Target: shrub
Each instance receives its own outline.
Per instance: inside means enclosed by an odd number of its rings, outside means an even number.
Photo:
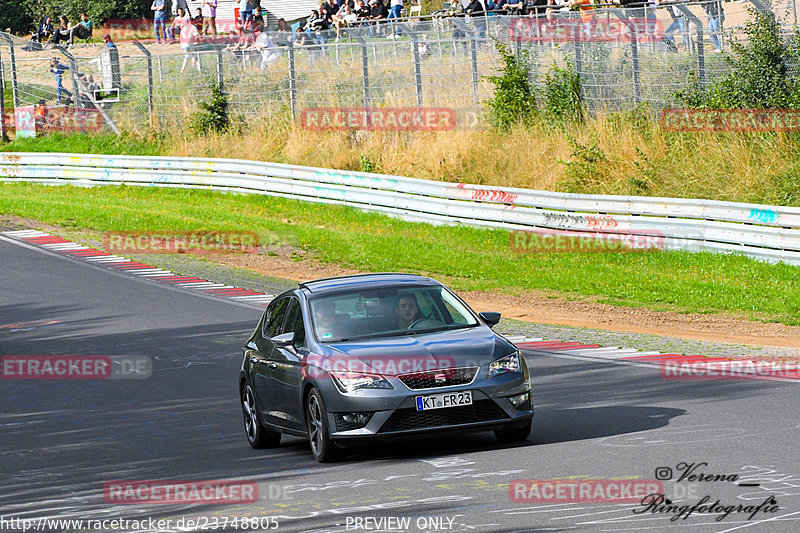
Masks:
[[[229,106],[227,96],[223,91],[219,84],[215,84],[212,90],[211,98],[208,102],[199,102],[200,111],[191,115],[191,126],[193,131],[198,134],[206,134],[211,132],[220,133],[227,131],[231,123],[228,108]]]
[[[526,62],[528,55],[523,50],[518,58],[507,45],[495,40],[495,45],[503,65],[501,76],[489,76],[485,78],[495,85],[494,96],[485,103],[490,110],[490,118],[492,125],[503,131],[509,131],[515,124],[529,122],[536,115],[537,109],[536,101],[529,78],[529,69]]]
[[[552,66],[550,71],[545,74],[544,81],[544,102],[546,113],[551,117],[558,120],[583,120],[584,114],[579,75],[569,63],[566,68],[561,68],[556,65]]]

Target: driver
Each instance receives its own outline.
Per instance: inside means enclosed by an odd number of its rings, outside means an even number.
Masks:
[[[335,319],[335,302],[330,300],[328,301],[323,301],[314,306],[314,317],[317,327],[321,331],[330,331],[334,325]]]
[[[398,316],[397,325],[399,329],[406,329],[417,320],[424,317],[420,313],[416,297],[412,292],[399,297],[396,308],[396,312]]]

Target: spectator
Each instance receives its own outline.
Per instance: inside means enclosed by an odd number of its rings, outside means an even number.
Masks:
[[[183,74],[188,62],[190,58],[199,73],[201,71],[199,55],[193,51],[200,39],[200,36],[196,26],[193,24],[186,24],[182,29],[180,35],[180,41],[181,47],[184,53],[184,58],[180,73]]]
[[[42,130],[46,127],[48,119],[48,110],[44,99],[40,99],[37,103],[34,112],[34,122],[36,131]]]
[[[371,25],[368,32],[370,36],[381,34],[381,29],[380,22],[388,17],[388,9],[382,0],[370,0],[370,6],[371,4],[370,13],[371,13],[370,18],[374,22],[374,26]]]
[[[684,13],[676,6],[668,6],[666,9],[672,20],[671,24],[667,28],[664,33],[664,41],[670,45],[671,51],[677,52],[678,49],[672,34],[676,29],[682,34],[683,44],[687,51],[690,47],[688,34],[686,32],[686,19]],[[674,0],[656,0],[658,4],[662,4],[676,1]]]
[[[318,44],[325,44],[325,38],[321,31],[328,29],[327,20],[318,10],[313,9],[303,29],[303,34],[301,38],[300,45],[305,45],[307,38]]]
[[[217,33],[215,21],[216,17],[217,0],[203,0],[202,7],[203,24],[201,33],[207,36],[209,29],[216,38]]]
[[[505,14],[506,0],[488,0],[486,4],[486,9],[490,16],[497,14]]]
[[[292,39],[291,29],[284,18],[280,18],[271,33],[273,43],[279,46],[286,46]]]
[[[93,33],[93,24],[87,17],[86,13],[81,13],[79,23],[75,24],[70,30],[70,44],[74,44],[74,39],[77,38],[80,40],[87,40],[91,38]]]
[[[239,0],[240,18],[240,22],[242,27],[244,26],[248,18],[252,17],[252,6],[253,8],[252,0]]]
[[[365,21],[370,19],[371,13],[368,5],[365,0],[355,0],[353,12],[356,14],[358,21]]]
[[[335,42],[339,42],[341,29],[342,26],[346,26],[350,24],[355,23],[357,19],[357,15],[353,13],[349,3],[344,3],[336,14],[332,15],[332,21],[336,29],[336,35]]]
[[[465,11],[466,14],[473,19],[478,38],[486,38],[486,29],[485,10],[480,0],[471,0]]]
[[[192,21],[183,8],[177,8],[177,13],[171,24],[166,31],[167,38],[172,42],[176,41],[183,27]]]
[[[52,22],[52,18],[49,16],[45,16],[43,20],[38,29],[36,33],[36,40],[40,43],[44,43],[53,36],[54,32],[54,28]]]
[[[71,33],[68,19],[64,14],[59,17],[60,21],[59,29],[56,29],[50,40],[46,44],[55,46],[64,41],[69,42]]]
[[[725,18],[722,6],[717,0],[712,0],[704,5],[703,8],[708,17],[708,28],[709,36],[718,53],[722,51],[721,28]]]
[[[190,23],[195,26],[199,34],[202,34],[203,22],[202,8],[197,8],[195,16],[190,18]]]
[[[104,43],[105,43],[107,48],[115,48],[116,50],[116,45],[112,40],[110,34],[105,34],[103,38]]]
[[[94,92],[100,89],[99,85],[95,83],[92,74],[86,74],[81,81],[82,81],[82,91],[79,97],[79,101],[82,107],[87,108],[95,108],[94,101]]]
[[[578,9],[580,12],[581,21],[583,28],[584,37],[587,41],[591,41],[593,36],[594,15],[593,11],[592,0],[569,0],[568,6],[573,10]]]
[[[255,49],[259,51],[261,55],[261,60],[259,68],[263,70],[266,70],[269,64],[280,59],[280,52],[278,47],[269,36],[266,32],[261,32],[255,40]]]
[[[154,17],[154,30],[157,41],[157,44],[161,44],[162,40],[166,43],[166,36],[165,32],[166,28],[166,0],[153,0],[151,7],[151,11],[153,11]]]
[[[254,19],[251,15],[246,21],[244,25],[239,28],[239,36],[236,43],[228,46],[225,48],[226,50],[237,51],[249,48],[253,45],[255,40],[256,24]]]
[[[329,0],[326,2],[323,0],[319,7],[320,15],[324,16],[327,20],[329,25],[331,25],[333,17],[339,10],[340,8],[336,0]]]
[[[404,4],[403,5],[403,0],[390,0],[390,4],[391,8],[387,20],[396,19],[400,19],[401,17]],[[401,32],[398,27],[395,32],[388,37],[391,39],[396,39],[400,37]]]
[[[527,14],[527,11],[525,7],[525,0],[508,0],[505,7],[509,15],[520,16]]]
[[[64,72],[69,69],[69,67],[60,63],[58,58],[52,58],[50,64],[50,71],[54,76],[56,84],[56,103],[61,104],[62,93],[71,97],[71,93],[63,87],[62,80]]]

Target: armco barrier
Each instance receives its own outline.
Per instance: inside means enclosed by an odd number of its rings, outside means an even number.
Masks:
[[[577,231],[662,236],[665,248],[697,251],[736,252],[766,260],[800,264],[800,208],[689,199],[575,194],[441,182],[396,176],[344,171],[242,160],[38,153],[1,153],[0,158],[0,180],[85,185],[121,184],[167,187],[208,188],[216,190],[270,195],[309,201],[342,204],[412,220],[440,224],[461,224],[518,230],[544,228]]]

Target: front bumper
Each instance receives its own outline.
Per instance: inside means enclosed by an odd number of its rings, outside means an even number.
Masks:
[[[331,437],[340,445],[357,445],[373,440],[390,440],[426,436],[438,436],[445,433],[487,431],[524,426],[533,416],[533,395],[529,380],[518,373],[486,379],[479,379],[467,385],[418,390],[410,390],[397,380],[392,380],[395,390],[365,390],[343,395],[333,384],[324,391]],[[434,394],[468,391],[472,391],[472,405],[422,411],[416,411],[416,397]],[[364,428],[341,430],[337,427],[336,414],[368,411],[373,414]],[[530,392],[530,404],[518,410],[507,397]]]

